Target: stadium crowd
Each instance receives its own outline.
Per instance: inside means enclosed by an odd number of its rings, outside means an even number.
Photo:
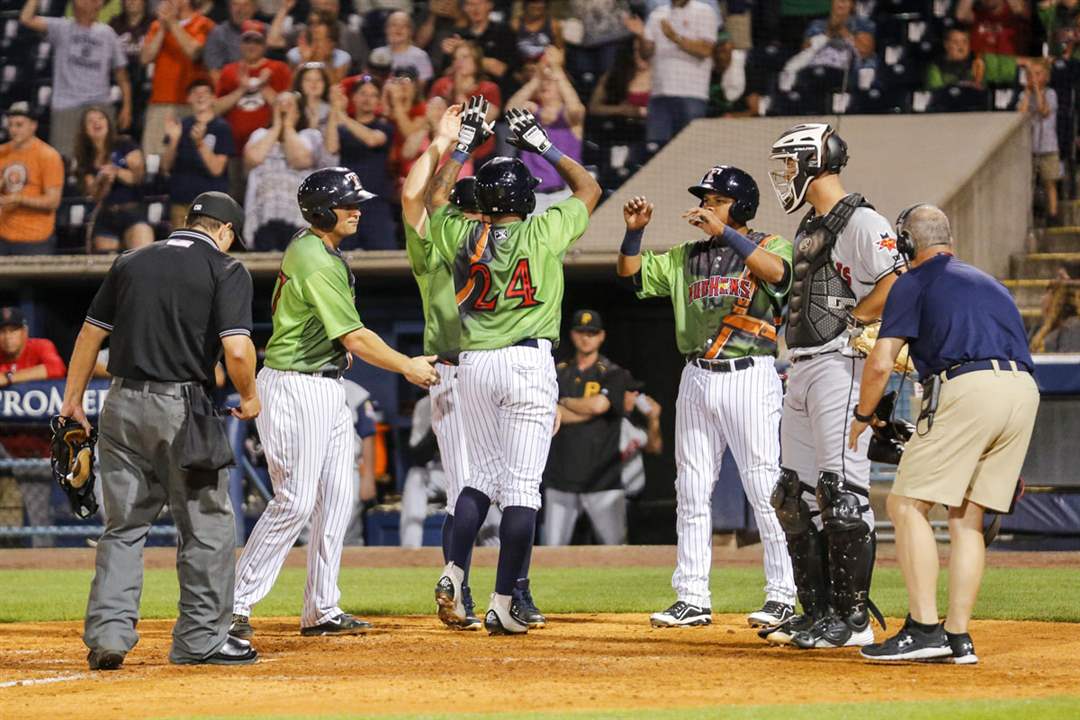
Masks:
[[[1037,170],[1050,224],[1059,221],[1058,184],[1075,165],[1077,87],[1080,76],[1080,4],[1075,0],[767,0],[526,0],[358,0],[344,6],[337,0],[75,0],[0,0],[0,85],[8,143],[0,146],[0,253],[113,252],[159,238],[200,190],[227,190],[247,208],[243,242],[251,250],[281,250],[302,223],[293,198],[302,178],[318,167],[339,163],[353,169],[380,199],[366,207],[358,233],[343,249],[393,249],[401,246],[396,196],[412,163],[428,145],[443,107],[479,93],[491,101],[493,121],[509,106],[529,105],[571,155],[592,167],[610,192],[690,121],[698,117],[871,112],[998,110],[1031,114]],[[541,207],[566,195],[562,181],[542,164],[532,169],[541,180]],[[476,157],[515,153],[501,121],[496,136]]]

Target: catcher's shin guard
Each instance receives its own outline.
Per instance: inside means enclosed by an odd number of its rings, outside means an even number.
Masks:
[[[802,496],[803,492],[811,492],[811,488],[801,483],[796,472],[786,468],[781,468],[781,476],[771,496],[771,501],[781,526],[785,533],[798,597],[804,614],[816,618],[827,613],[829,597],[827,566],[827,550],[822,537],[812,521],[813,514]]]

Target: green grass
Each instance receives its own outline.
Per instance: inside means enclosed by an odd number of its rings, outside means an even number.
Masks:
[[[1074,720],[1080,713],[1080,696],[1025,700],[985,700],[824,704],[752,706],[731,706],[676,709],[672,710],[640,709],[546,713],[499,714],[381,715],[353,715],[319,716],[322,720],[437,720],[493,720],[513,717],[522,720],[555,720],[559,718],[578,720],[670,720],[686,718],[706,720],[796,720],[803,718],[838,720],[927,720],[939,718],[951,720]],[[306,720],[315,716],[293,717],[273,716],[275,720]]]
[[[667,606],[673,599],[669,567],[535,569],[533,575],[534,596],[540,608],[549,613],[592,612],[652,612]],[[975,613],[978,618],[1080,622],[1080,571],[1069,568],[988,569]],[[82,619],[92,572],[77,570],[0,570],[0,622],[75,620]],[[342,604],[345,610],[367,616],[423,614],[433,612],[432,591],[439,569],[410,568],[382,569],[345,568],[341,575]],[[713,610],[720,613],[746,612],[760,605],[764,578],[759,568],[716,569],[712,575]],[[146,571],[141,614],[145,618],[175,618],[178,593],[177,579],[173,570]],[[271,594],[257,607],[256,616],[298,616],[305,577],[303,569],[291,568],[283,570]],[[886,615],[902,617],[906,612],[906,595],[898,569],[885,569],[875,572],[872,597]],[[493,569],[476,569],[471,583],[481,605],[493,582]],[[943,571],[939,595],[943,610],[946,575]]]

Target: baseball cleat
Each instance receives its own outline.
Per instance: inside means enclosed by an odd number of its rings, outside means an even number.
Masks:
[[[946,637],[951,651],[951,655],[933,661],[962,665],[978,664],[978,658],[974,650],[974,646],[970,634],[966,633],[954,634],[946,631]]]
[[[125,656],[124,652],[116,650],[91,650],[88,654],[87,659],[90,670],[117,670],[122,666]]]
[[[538,608],[532,598],[529,579],[518,579],[515,585],[512,595],[519,611],[518,615],[526,621],[530,629],[539,629],[546,626],[546,618]]]
[[[468,617],[464,603],[463,581],[464,571],[451,562],[446,565],[435,589],[435,600],[438,606],[438,616],[443,623],[450,627],[458,629],[465,627],[468,623]]]
[[[249,621],[249,616],[233,613],[228,633],[232,637],[244,640],[250,640],[253,636],[253,629]]]
[[[762,627],[779,626],[795,615],[794,606],[777,601],[767,601],[762,608],[748,615],[747,620],[750,627],[755,628]]]
[[[462,585],[463,603],[465,610],[465,620],[463,624],[459,626],[453,626],[457,629],[466,630],[479,630],[483,625],[483,621],[475,615],[475,604],[472,597],[469,585]]]
[[[758,631],[758,635],[772,645],[786,645],[791,644],[792,638],[796,633],[810,629],[814,623],[813,617],[806,614],[799,614],[791,617],[784,622],[774,626],[764,627]]]
[[[703,626],[711,624],[711,609],[690,604],[679,600],[664,611],[655,613],[650,616],[650,622],[653,627],[686,627]]]
[[[494,593],[491,596],[491,602],[484,621],[484,625],[490,635],[511,635],[526,634],[529,628],[528,624],[520,614],[520,609],[511,595],[501,595]]]
[[[792,636],[790,644],[803,649],[826,649],[846,647],[862,647],[871,645],[874,641],[873,632],[868,622],[863,629],[856,629],[849,626],[845,621],[835,614],[829,614],[815,622],[808,630],[797,632]]]
[[[314,626],[305,627],[301,629],[301,636],[351,635],[361,634],[372,628],[371,623],[354,617],[346,613],[342,613],[328,621]]]
[[[944,630],[939,623],[929,633],[917,627],[909,614],[904,625],[898,633],[881,643],[873,644],[863,647],[860,653],[863,658],[874,661],[907,661],[939,659],[952,657],[953,652]]]

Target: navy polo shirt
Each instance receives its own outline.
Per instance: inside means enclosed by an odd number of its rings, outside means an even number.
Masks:
[[[880,336],[908,340],[910,353],[920,377],[925,378],[962,363],[980,360],[1011,360],[1031,371],[1033,365],[1020,312],[1008,290],[992,276],[947,254],[941,254],[910,270],[898,279],[889,293],[883,314]]]

